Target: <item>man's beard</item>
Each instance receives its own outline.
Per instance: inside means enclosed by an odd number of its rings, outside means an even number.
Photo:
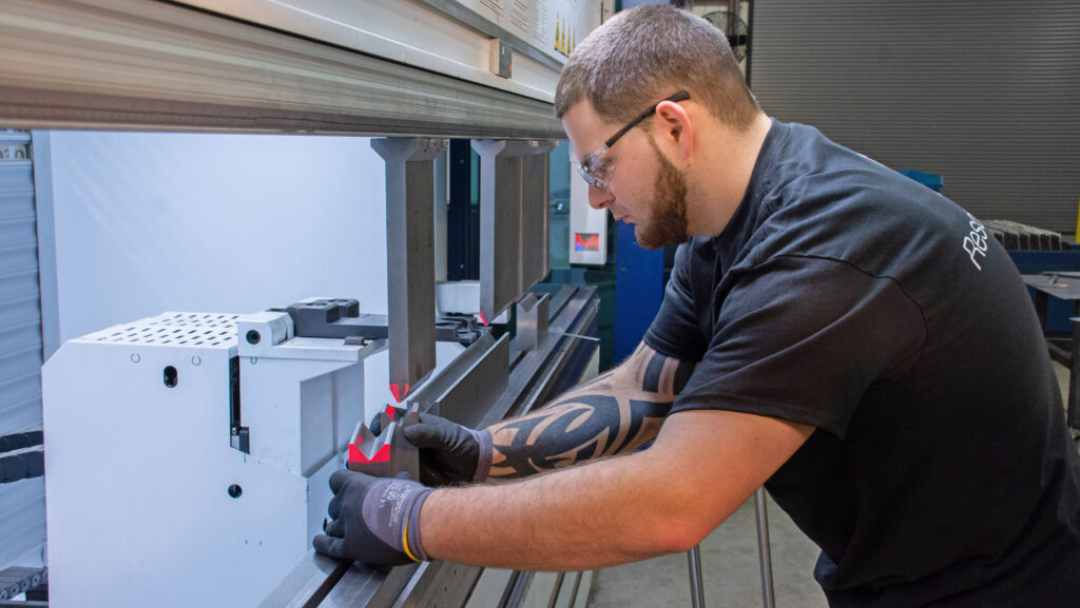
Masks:
[[[635,225],[635,236],[639,245],[648,249],[654,249],[668,245],[676,245],[688,240],[687,212],[686,207],[687,188],[686,177],[661,153],[650,134],[649,139],[661,166],[654,187],[655,198],[649,218]]]

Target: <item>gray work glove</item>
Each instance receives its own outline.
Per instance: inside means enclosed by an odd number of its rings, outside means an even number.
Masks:
[[[430,413],[422,413],[417,423],[404,427],[403,432],[406,439],[420,450],[420,479],[425,485],[438,486],[485,481],[491,468],[492,438],[488,431],[471,429]],[[386,413],[380,412],[370,427],[373,433],[378,434],[390,420]],[[402,419],[403,413],[398,413],[397,419]]]
[[[419,523],[420,510],[432,490],[414,481],[402,478],[378,478],[348,470],[338,470],[329,479],[334,496],[327,508],[331,519],[325,527],[325,534],[318,534],[313,541],[314,550],[333,558],[353,560],[373,566],[389,566],[406,564],[415,561],[427,561],[428,557],[422,546]]]

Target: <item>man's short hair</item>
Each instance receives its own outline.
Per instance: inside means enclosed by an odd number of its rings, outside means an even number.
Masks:
[[[644,6],[619,13],[588,35],[572,53],[560,76],[555,98],[556,115],[561,118],[571,106],[587,98],[599,116],[611,122],[628,121],[654,103],[680,90],[687,90],[692,100],[701,103],[720,121],[740,129],[748,127],[760,110],[742,75],[725,35],[704,19],[670,6]]]

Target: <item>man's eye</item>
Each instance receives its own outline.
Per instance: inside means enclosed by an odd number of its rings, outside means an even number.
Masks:
[[[591,162],[588,168],[589,172],[594,175],[602,175],[606,173],[610,166],[610,162],[605,160],[592,163]]]

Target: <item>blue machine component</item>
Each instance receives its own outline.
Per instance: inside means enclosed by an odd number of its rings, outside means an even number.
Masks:
[[[663,298],[664,286],[664,249],[646,250],[636,243],[633,225],[619,222],[617,226],[616,257],[616,298],[614,363],[618,364],[634,351],[658,311]]]
[[[940,175],[917,170],[910,169],[899,171],[903,175],[921,183],[929,188],[938,192],[941,192],[943,188],[943,177]]]

